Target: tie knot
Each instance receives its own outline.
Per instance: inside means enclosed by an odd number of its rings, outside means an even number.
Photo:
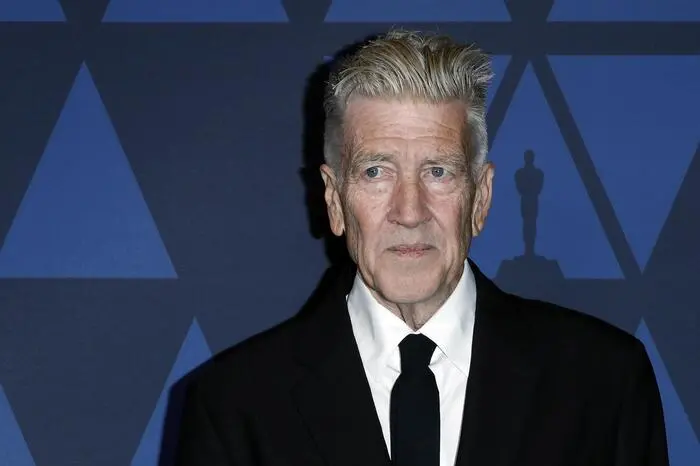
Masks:
[[[417,371],[422,371],[427,369],[436,345],[432,340],[421,334],[411,334],[403,339],[399,346],[401,357],[401,373],[409,373]]]

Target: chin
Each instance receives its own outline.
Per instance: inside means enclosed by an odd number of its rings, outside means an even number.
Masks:
[[[378,290],[385,299],[392,303],[399,304],[408,304],[426,301],[436,294],[440,284],[440,274],[433,270],[412,271],[399,268],[384,270],[375,275],[375,284]]]

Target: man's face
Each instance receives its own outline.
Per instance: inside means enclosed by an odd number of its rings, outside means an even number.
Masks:
[[[461,275],[472,237],[481,231],[490,204],[493,169],[489,164],[480,173],[476,184],[471,177],[466,148],[464,103],[458,102],[436,104],[355,97],[348,104],[344,121],[344,173],[342,187],[328,165],[322,168],[331,227],[335,235],[346,233],[349,251],[367,285],[380,299],[395,304],[428,303],[450,293]]]

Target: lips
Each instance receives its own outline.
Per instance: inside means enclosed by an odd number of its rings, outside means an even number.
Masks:
[[[387,249],[393,253],[402,256],[409,256],[414,257],[421,256],[434,248],[430,245],[421,243],[414,244],[402,244],[393,246]]]

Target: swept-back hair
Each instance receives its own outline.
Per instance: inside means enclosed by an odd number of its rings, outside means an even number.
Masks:
[[[325,90],[324,108],[326,115],[324,143],[324,155],[326,163],[342,178],[343,118],[348,101],[354,96],[385,98],[408,98],[431,103],[462,101],[465,105],[467,130],[465,134],[468,162],[473,176],[480,172],[488,151],[488,141],[486,123],[486,96],[493,74],[489,56],[472,44],[461,44],[444,35],[430,34],[399,30],[394,30],[369,41],[353,53],[341,60],[331,74]]]

